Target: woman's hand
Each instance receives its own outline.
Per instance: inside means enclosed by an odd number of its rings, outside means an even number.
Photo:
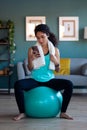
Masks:
[[[31,55],[32,60],[36,59],[40,57],[40,54],[36,52],[33,52]]]
[[[58,72],[59,72],[60,68],[60,67],[59,63],[58,65],[55,65],[55,71]]]
[[[31,60],[32,61],[37,58],[41,56],[40,55],[39,52],[36,51],[31,48],[29,51],[29,57]]]
[[[28,69],[31,71],[33,69],[33,65],[32,61],[37,58],[40,57],[39,51],[38,51],[34,49],[31,48],[33,47],[29,48],[28,53]]]
[[[31,54],[32,60],[33,60],[40,57],[40,54],[38,49],[37,46],[33,46],[32,49]]]

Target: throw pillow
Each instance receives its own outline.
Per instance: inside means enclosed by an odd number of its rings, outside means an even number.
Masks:
[[[70,73],[70,58],[61,58],[60,61],[60,71],[58,72],[56,72],[54,71],[55,76],[56,75],[69,75]]]
[[[82,68],[82,75],[83,75],[87,76],[87,63],[83,65]]]

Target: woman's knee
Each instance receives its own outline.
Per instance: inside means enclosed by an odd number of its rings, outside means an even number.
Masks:
[[[65,87],[69,90],[68,91],[72,93],[73,91],[73,83],[69,80],[65,81],[68,83],[66,83],[67,87]]]
[[[14,87],[15,91],[16,89],[20,89],[21,85],[20,81],[21,82],[20,80],[19,80],[15,82]]]

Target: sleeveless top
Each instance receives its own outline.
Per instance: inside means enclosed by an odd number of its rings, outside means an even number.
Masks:
[[[53,70],[50,70],[49,67],[50,61],[50,57],[49,52],[48,54],[44,56],[45,60],[45,65],[40,67],[40,68],[32,70],[31,75],[31,77],[37,81],[42,82],[46,82],[52,79],[53,77],[54,79],[54,75]]]

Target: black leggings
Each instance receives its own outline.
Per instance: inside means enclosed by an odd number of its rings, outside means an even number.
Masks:
[[[53,89],[57,91],[64,90],[63,93],[63,101],[62,105],[61,112],[66,112],[68,105],[72,95],[73,85],[71,81],[63,79],[54,79],[56,78],[49,80],[51,81],[45,82],[40,82],[34,80],[34,79],[28,78],[30,79],[25,79],[19,80],[16,82],[14,87],[15,91],[15,96],[16,100],[19,110],[20,113],[25,113],[24,104],[24,91],[27,91],[34,88],[41,86],[45,86]]]

